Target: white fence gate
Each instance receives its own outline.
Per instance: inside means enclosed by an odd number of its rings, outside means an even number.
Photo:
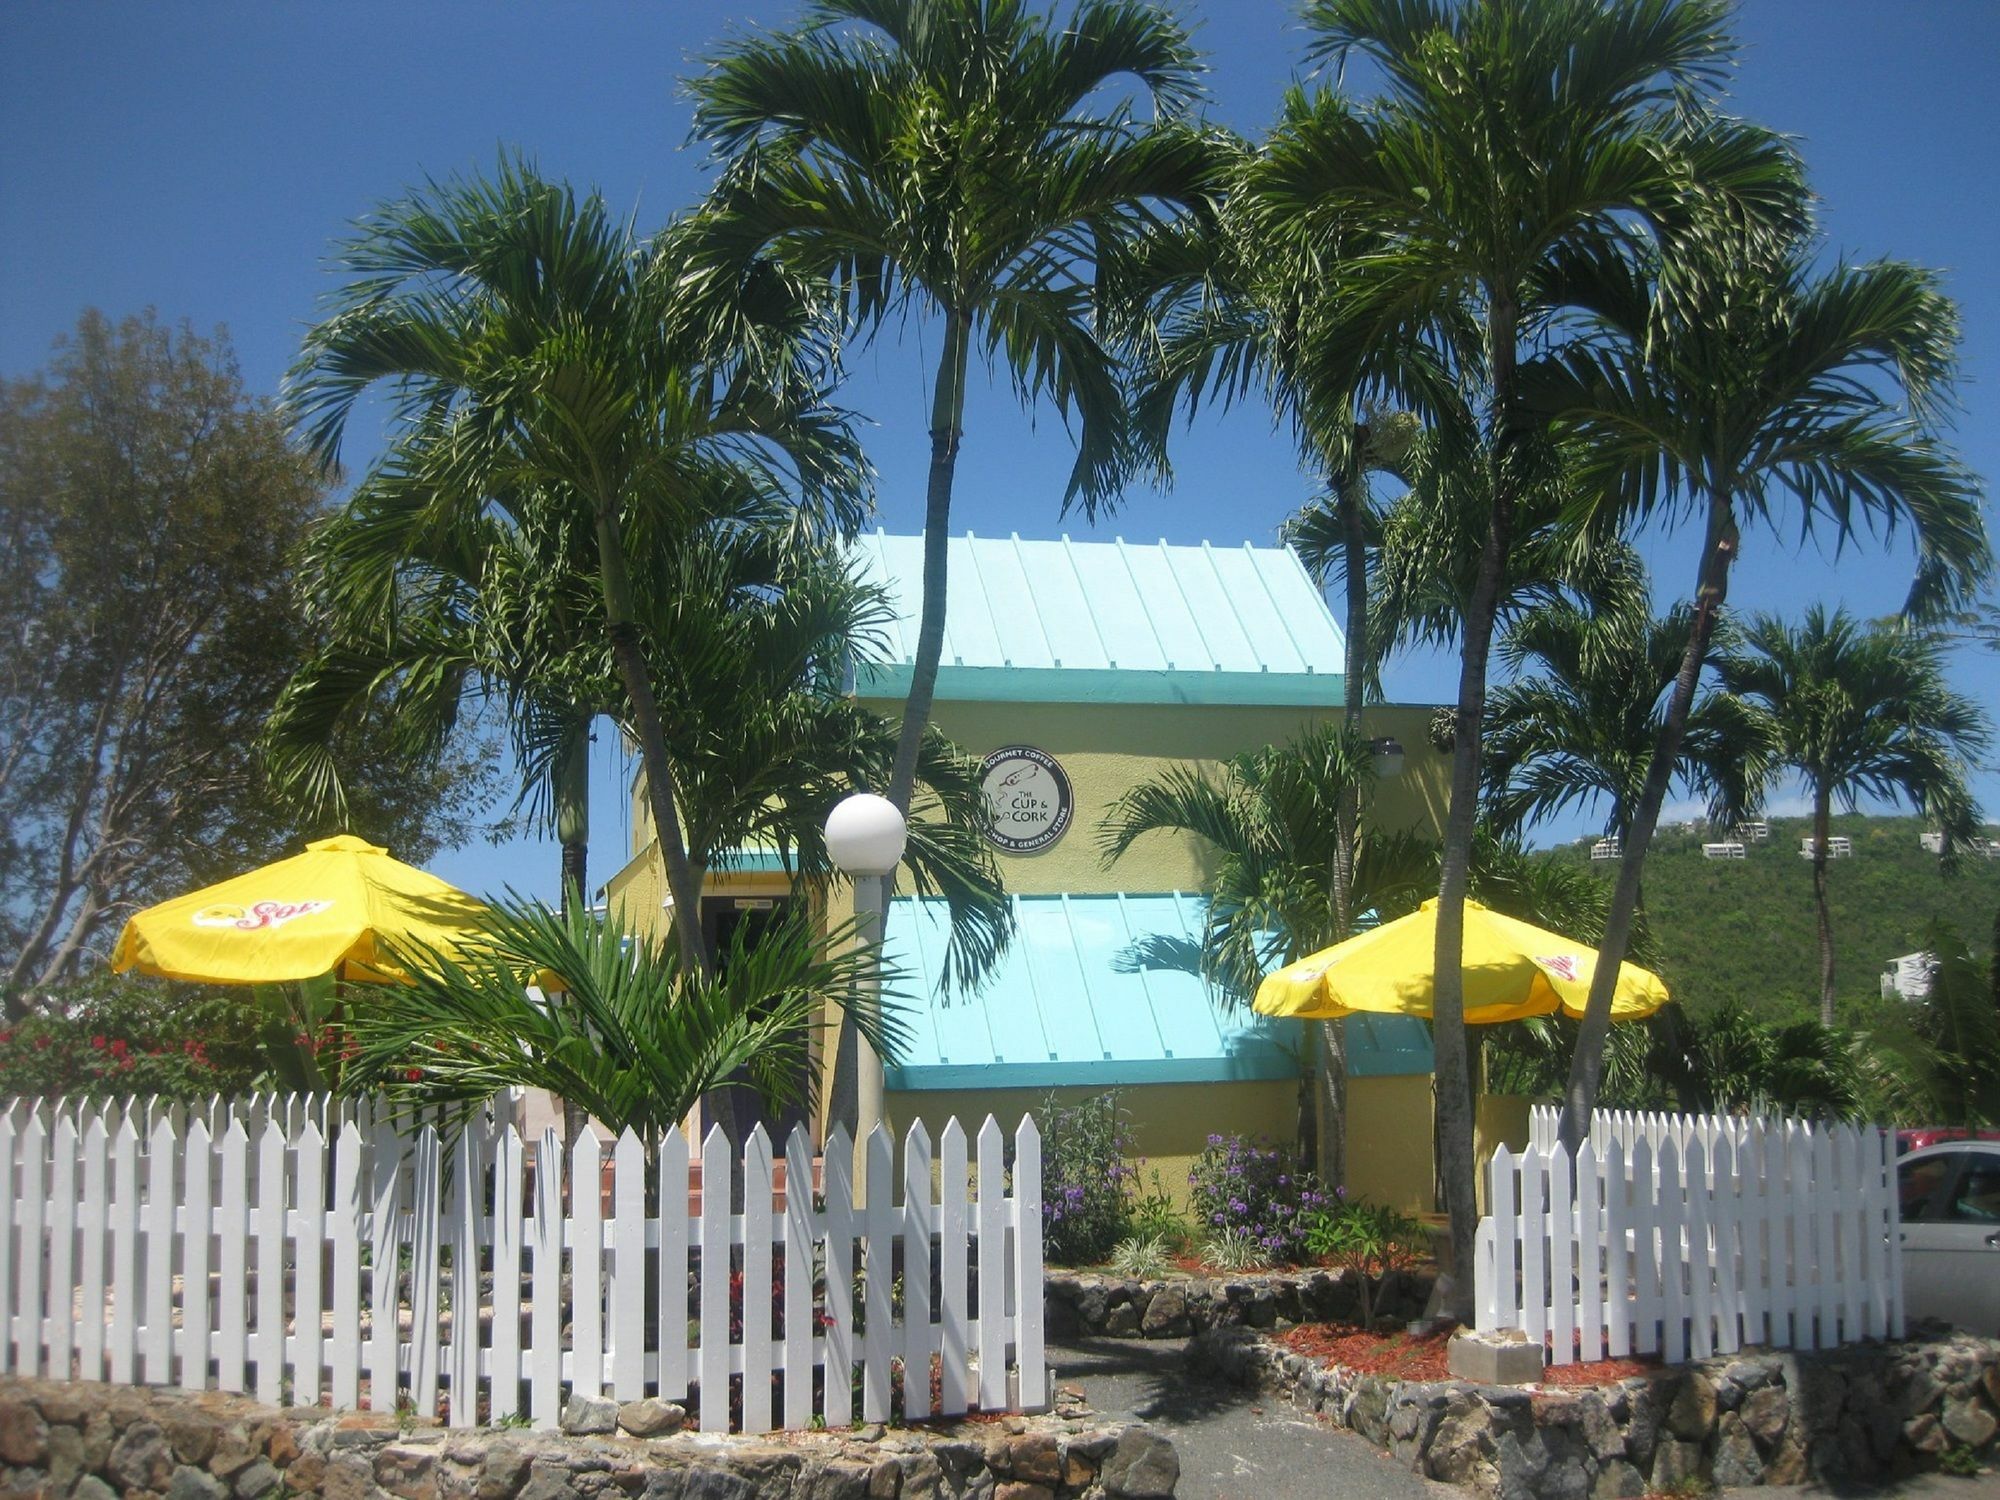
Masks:
[[[1893,1138],[1881,1130],[1753,1118],[1604,1114],[1573,1159],[1555,1143],[1554,1111],[1536,1113],[1529,1146],[1518,1157],[1501,1147],[1488,1167],[1489,1214],[1479,1226],[1475,1252],[1476,1317],[1480,1330],[1520,1329],[1558,1364],[1656,1352],[1671,1362],[1735,1351],[1747,1343],[1814,1350],[1870,1337],[1899,1337],[1903,1328],[1900,1233]]]
[[[879,1127],[865,1140],[865,1194],[856,1201],[854,1147],[839,1130],[825,1144],[822,1203],[812,1191],[815,1153],[803,1127],[789,1138],[778,1188],[771,1142],[759,1127],[742,1148],[743,1210],[729,1212],[730,1148],[718,1129],[700,1147],[701,1212],[690,1212],[690,1146],[678,1131],[651,1145],[628,1131],[608,1151],[587,1131],[571,1153],[572,1200],[565,1206],[557,1134],[526,1144],[502,1109],[449,1140],[320,1101],[272,1100],[186,1111],[145,1104],[15,1104],[0,1116],[0,1372],[250,1393],[263,1401],[390,1409],[402,1402],[461,1427],[527,1415],[541,1428],[556,1425],[565,1393],[686,1400],[704,1432],[889,1420],[897,1394],[907,1418],[1045,1406],[1039,1137],[1031,1117],[1015,1131],[1011,1194],[1004,1132],[989,1116],[972,1144],[954,1119],[933,1145],[921,1121],[906,1133],[899,1172],[892,1138]]]

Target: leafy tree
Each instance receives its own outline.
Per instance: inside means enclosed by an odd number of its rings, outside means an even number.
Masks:
[[[1497,828],[1516,831],[1575,807],[1603,806],[1605,833],[1623,837],[1641,797],[1659,733],[1663,697],[1674,683],[1692,624],[1693,609],[1682,607],[1664,619],[1651,618],[1642,565],[1627,551],[1625,580],[1614,600],[1592,603],[1570,598],[1552,600],[1515,621],[1501,642],[1500,657],[1515,676],[1489,698],[1486,754],[1489,816]],[[1676,773],[1678,783],[1709,798],[1712,820],[1725,824],[1742,815],[1765,774],[1753,719],[1733,696],[1711,689],[1691,711]]]
[[[1775,137],[1710,117],[1702,102],[1720,86],[1732,55],[1723,0],[1313,0],[1306,10],[1313,59],[1368,57],[1384,77],[1384,94],[1361,107],[1328,92],[1283,125],[1260,168],[1266,213],[1316,224],[1363,247],[1328,284],[1327,357],[1350,368],[1357,388],[1374,386],[1490,456],[1485,535],[1464,618],[1451,802],[1440,888],[1437,1004],[1439,1135],[1456,1264],[1470,1265],[1476,1218],[1469,1091],[1461,987],[1462,914],[1475,824],[1488,650],[1523,478],[1519,452],[1536,425],[1519,381],[1524,347],[1561,331],[1555,270],[1566,262],[1613,257],[1636,236],[1669,234],[1691,200],[1713,194],[1758,211],[1797,213],[1796,173]],[[1451,1311],[1470,1314],[1470,1278],[1453,1287]],[[1471,442],[1461,390],[1488,441]],[[1433,370],[1457,377],[1440,387]]]
[[[0,991],[17,1014],[29,994],[79,971],[134,907],[294,851],[300,840],[349,828],[418,861],[469,836],[489,797],[484,747],[455,736],[426,767],[413,768],[376,734],[380,720],[356,723],[328,752],[355,792],[341,823],[311,813],[270,785],[249,750],[289,671],[316,643],[291,596],[292,559],[322,504],[321,480],[272,412],[243,390],[226,343],[143,316],[114,322],[87,312],[45,372],[0,389]]]
[[[1615,974],[1638,897],[1643,864],[1688,726],[1746,524],[1831,528],[1842,546],[1860,532],[1912,532],[1919,566],[1905,609],[1915,617],[1937,616],[1974,593],[1991,566],[1976,483],[1939,438],[1941,413],[1948,407],[1958,335],[1956,310],[1933,274],[1894,260],[1815,270],[1815,247],[1806,238],[1724,223],[1701,224],[1671,261],[1644,253],[1601,261],[1571,279],[1574,298],[1604,330],[1539,368],[1539,404],[1564,412],[1586,437],[1591,487],[1633,516],[1700,517],[1703,533],[1690,632],[1659,729],[1659,746],[1629,823],[1600,976]],[[1608,976],[1595,983],[1565,1097],[1564,1140],[1581,1140],[1593,1104],[1612,994]]]
[[[1891,801],[1907,798],[1944,831],[1948,846],[1963,846],[1975,835],[1976,810],[1967,781],[1966,759],[1991,741],[1991,722],[1976,703],[1948,686],[1940,643],[1930,635],[1895,626],[1861,624],[1845,613],[1814,605],[1796,628],[1771,615],[1760,616],[1744,631],[1744,648],[1723,658],[1719,668],[1726,687],[1756,706],[1776,762],[1798,772],[1806,782],[1813,809],[1813,885],[1819,937],[1821,1021],[1834,1024],[1835,974],[1831,913],[1827,885],[1831,809],[1835,800],[1852,813],[1863,795]]]
[[[60,1098],[153,1096],[189,1102],[248,1091],[262,1071],[253,1010],[242,990],[206,988],[99,972],[38,994],[27,1011],[0,1029],[0,1097]]]
[[[1879,1103],[1889,1107],[1875,1117],[1976,1128],[2000,1122],[2000,1008],[1993,1000],[1992,979],[2000,964],[1981,965],[1969,952],[1962,936],[1947,922],[1934,918],[1921,933],[1922,950],[1932,957],[1929,988],[1921,998],[1895,1000],[1896,1014],[1867,1028],[1864,1042]]]
[[[289,396],[319,453],[331,460],[354,402],[374,385],[392,385],[405,438],[423,450],[423,520],[442,529],[492,506],[517,508],[516,525],[588,540],[597,634],[617,676],[620,714],[639,748],[648,800],[674,900],[673,922],[690,964],[709,964],[660,697],[652,682],[633,569],[650,545],[707,527],[728,527],[747,505],[797,503],[799,523],[816,532],[853,528],[866,497],[866,472],[845,416],[826,405],[823,330],[808,291],[762,262],[741,267],[726,287],[686,277],[685,234],[671,230],[643,247],[608,215],[602,200],[541,179],[525,162],[504,161],[494,178],[435,185],[371,213],[339,258],[351,276],[331,315],[309,332]],[[569,643],[540,640],[539,674]]]
[[[732,949],[715,972],[689,958],[681,945],[627,929],[616,911],[602,920],[581,909],[565,916],[538,905],[506,902],[492,910],[477,951],[456,959],[418,945],[405,953],[415,982],[399,991],[394,1005],[356,1007],[349,1023],[355,1052],[342,1077],[348,1091],[386,1093],[412,1107],[439,1107],[460,1121],[504,1087],[545,1088],[611,1128],[653,1135],[675,1129],[704,1094],[748,1088],[774,1110],[795,1100],[824,998],[852,990],[863,955],[827,944],[801,914]],[[859,1008],[872,1042],[893,1056],[899,1024],[893,1009]],[[550,1003],[523,989],[522,973],[550,973],[562,982],[561,1003]]]

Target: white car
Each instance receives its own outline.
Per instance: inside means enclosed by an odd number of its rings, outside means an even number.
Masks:
[[[1915,1149],[1898,1162],[1906,1314],[1910,1318],[1937,1317],[1981,1335],[2000,1334],[2000,1141],[1958,1140]]]

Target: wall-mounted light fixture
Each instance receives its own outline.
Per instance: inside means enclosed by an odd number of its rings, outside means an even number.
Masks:
[[[1400,741],[1392,736],[1381,736],[1371,740],[1369,746],[1374,769],[1378,779],[1394,779],[1402,773],[1405,762],[1405,751]]]

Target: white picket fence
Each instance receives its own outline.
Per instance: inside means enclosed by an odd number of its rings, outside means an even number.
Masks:
[[[1039,1135],[1030,1117],[1015,1130],[1011,1194],[1004,1132],[989,1115],[972,1145],[955,1119],[933,1144],[921,1121],[910,1126],[900,1155],[879,1126],[864,1142],[865,1192],[857,1198],[855,1148],[840,1130],[825,1143],[822,1203],[813,1192],[815,1151],[802,1127],[787,1142],[778,1187],[771,1143],[760,1127],[742,1147],[743,1210],[729,1212],[729,1143],[712,1130],[694,1162],[679,1131],[650,1145],[628,1131],[608,1151],[585,1131],[571,1153],[572,1201],[564,1205],[557,1134],[526,1144],[502,1107],[450,1140],[322,1101],[269,1101],[187,1111],[143,1104],[16,1103],[0,1115],[0,1373],[244,1392],[266,1401],[390,1410],[402,1402],[461,1427],[529,1415],[536,1427],[556,1426],[566,1390],[627,1401],[650,1395],[685,1401],[704,1432],[890,1420],[896,1378],[906,1417],[1045,1407]],[[701,1212],[690,1212],[691,1165],[699,1172]]]
[[[1657,1353],[1670,1362],[1734,1352],[1745,1345],[1818,1349],[1867,1338],[1900,1337],[1903,1327],[1900,1232],[1893,1137],[1880,1130],[1757,1118],[1627,1115],[1602,1117],[1573,1159],[1555,1143],[1552,1111],[1532,1123],[1530,1145],[1518,1156],[1501,1147],[1488,1167],[1489,1214],[1478,1227],[1475,1268],[1476,1324],[1483,1331],[1520,1329],[1557,1364]]]

